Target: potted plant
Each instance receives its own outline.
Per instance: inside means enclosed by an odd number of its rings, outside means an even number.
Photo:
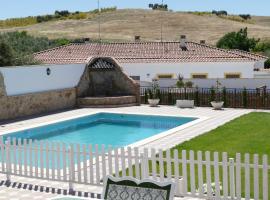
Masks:
[[[148,102],[151,107],[157,107],[160,101],[158,94],[159,94],[159,85],[157,81],[158,80],[153,80],[152,85],[152,90],[149,90],[149,95]]]
[[[216,100],[212,101],[211,102],[212,107],[216,110],[221,110],[224,104],[224,101],[222,101],[218,100],[218,95],[221,84],[217,78],[216,85],[215,89],[214,87],[215,91],[215,99]]]
[[[193,86],[193,82],[189,81],[185,83],[184,84],[183,77],[183,76],[179,74],[178,76],[178,80],[176,84],[177,87],[179,88],[183,88],[184,90],[185,95],[185,99],[177,100],[176,101],[176,106],[179,108],[193,108],[194,106],[194,100],[189,100],[187,94],[187,88],[192,88]]]

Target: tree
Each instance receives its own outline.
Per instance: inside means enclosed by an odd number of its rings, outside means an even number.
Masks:
[[[249,14],[242,14],[238,15],[243,19],[246,20],[251,19],[251,15]]]
[[[184,87],[184,85],[185,85],[183,80],[184,78],[180,73],[177,78],[178,79],[176,85],[179,89],[180,88]]]
[[[240,31],[236,32],[231,32],[226,34],[217,42],[217,46],[218,48],[229,49],[237,49],[245,51],[252,51],[256,46],[259,41],[254,38],[249,38],[248,35],[247,28],[243,28],[245,29],[240,29]]]
[[[269,59],[265,61],[265,63],[264,67],[267,69],[269,69],[270,67],[270,57]]]
[[[0,51],[0,66],[7,66],[24,65],[39,64],[33,59],[35,58],[31,55],[35,52],[41,51],[47,49],[67,43],[69,42],[64,40],[56,41],[51,41],[47,38],[41,37],[34,37],[30,35],[26,34],[28,33],[24,31],[22,32],[16,32],[0,33],[0,40],[1,44]]]
[[[0,67],[7,66],[12,66],[14,61],[14,52],[10,45],[9,44],[2,40],[0,40]]]

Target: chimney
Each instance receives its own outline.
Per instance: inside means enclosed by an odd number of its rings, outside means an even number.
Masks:
[[[187,51],[187,48],[186,41],[187,43],[186,39],[186,35],[181,35],[180,38],[180,47],[183,51]]]
[[[90,43],[90,38],[84,38],[84,42],[86,43]]]
[[[206,41],[205,40],[200,40],[200,44],[204,44],[202,45],[206,44]]]
[[[141,40],[141,36],[138,36],[138,35],[134,37],[135,41],[136,42],[140,42]]]

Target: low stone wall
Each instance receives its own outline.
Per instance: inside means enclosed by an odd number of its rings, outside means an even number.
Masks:
[[[64,109],[74,108],[76,104],[76,89],[75,88],[71,89],[68,89],[56,91],[50,91],[46,92],[29,94],[16,96],[4,96],[0,97],[0,120],[4,120],[13,119],[20,117],[24,117],[33,115],[38,114],[42,114],[51,112]]]
[[[136,96],[120,96],[116,97],[92,97],[78,98],[77,100],[77,104],[78,106],[83,108],[88,107],[111,107],[128,106],[132,106],[137,105],[136,102]]]

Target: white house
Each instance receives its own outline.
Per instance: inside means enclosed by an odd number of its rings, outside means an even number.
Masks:
[[[201,43],[187,42],[185,36],[181,36],[180,42],[144,42],[122,43],[94,43],[72,44],[40,52],[35,54],[35,58],[45,64],[63,65],[70,64],[86,64],[90,57],[95,56],[105,56],[114,57],[121,65],[126,73],[135,79],[143,81],[150,81],[155,78],[160,79],[176,78],[180,74],[186,79],[213,79],[218,78],[222,79],[241,78],[254,78],[257,71],[263,70],[265,61],[267,57],[237,50],[227,50],[221,49],[207,45],[202,40]]]

